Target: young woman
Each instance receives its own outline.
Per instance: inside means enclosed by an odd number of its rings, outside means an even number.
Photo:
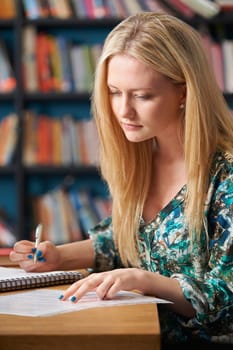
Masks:
[[[122,21],[107,37],[96,71],[92,102],[92,110],[97,124],[100,140],[101,172],[109,187],[113,202],[111,216],[89,231],[90,240],[55,246],[50,242],[42,242],[36,251],[40,261],[34,265],[32,257],[33,242],[25,241],[17,242],[10,257],[27,271],[42,271],[91,267],[97,272],[70,286],[61,298],[77,301],[88,291],[95,290],[101,298],[111,298],[120,290],[139,290],[143,293],[170,300],[174,304],[159,307],[162,338],[168,342],[185,342],[197,339],[213,343],[233,342],[233,124],[233,120],[204,53],[198,33],[185,23],[169,15],[147,12],[132,16]]]

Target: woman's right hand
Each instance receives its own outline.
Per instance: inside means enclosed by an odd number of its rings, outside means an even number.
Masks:
[[[39,272],[46,271],[59,270],[59,266],[61,262],[60,251],[52,242],[48,241],[44,241],[40,243],[35,253],[35,243],[27,240],[22,240],[15,243],[13,249],[10,253],[9,257],[11,261],[18,264],[23,269],[28,272]],[[38,261],[34,262],[34,254],[37,254],[37,260]]]

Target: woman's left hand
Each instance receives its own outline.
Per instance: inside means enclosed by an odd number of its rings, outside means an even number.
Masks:
[[[123,290],[136,290],[141,291],[143,285],[142,281],[143,275],[146,271],[141,270],[136,268],[123,268],[105,272],[98,273],[94,273],[85,278],[74,283],[64,292],[60,299],[65,300],[69,299],[74,302],[80,300],[87,292],[95,290],[97,294],[100,299],[111,299],[115,296],[118,291]]]

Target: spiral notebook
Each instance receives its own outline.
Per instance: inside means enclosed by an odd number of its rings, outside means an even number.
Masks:
[[[37,288],[59,285],[66,284],[70,284],[85,277],[81,272],[77,271],[59,271],[32,273],[34,272],[25,272],[23,269],[6,267],[0,267],[0,292],[13,291],[26,289]]]

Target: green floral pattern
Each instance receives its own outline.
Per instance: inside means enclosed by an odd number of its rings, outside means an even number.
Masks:
[[[141,218],[140,227],[138,234],[141,268],[153,272],[157,272],[178,280],[182,289],[185,298],[191,302],[196,311],[196,316],[192,319],[186,319],[170,311],[163,305],[159,305],[159,311],[162,335],[167,341],[183,341],[200,338],[215,342],[228,343],[233,343],[233,157],[225,153],[218,153],[215,158],[212,169],[205,209],[205,217],[206,221],[199,240],[191,245],[184,215],[184,201],[186,190],[185,185],[165,208],[150,222],[146,224]],[[103,271],[123,267],[119,255],[114,245],[112,230],[111,217],[108,217],[89,231],[96,253],[96,271]]]

